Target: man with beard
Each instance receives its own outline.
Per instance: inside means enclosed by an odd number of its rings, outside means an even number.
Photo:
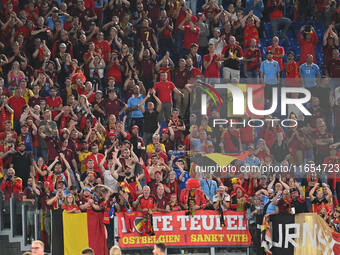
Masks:
[[[282,191],[278,192],[275,196],[274,190],[272,189],[268,189],[268,191],[264,189],[261,189],[255,193],[256,196],[260,196],[262,193],[261,200],[264,204],[263,211],[265,215],[268,215],[274,214],[276,213],[277,203],[278,201],[281,197]]]
[[[137,36],[138,39],[139,37],[140,42],[144,44],[144,46],[148,46],[148,41],[150,41],[152,46],[155,50],[155,52],[158,52],[158,44],[156,34],[153,28],[149,27],[149,20],[146,18],[144,18],[142,22],[139,30]],[[139,42],[138,46],[140,44]]]
[[[48,167],[48,172],[54,172],[50,175],[49,175],[47,180],[49,187],[50,191],[53,192],[56,187],[57,184],[61,182],[68,187],[72,186],[71,185],[70,173],[69,172],[71,169],[69,164],[66,160],[64,154],[60,153],[55,159]],[[66,169],[63,173],[63,170],[61,161],[61,159],[66,167]]]
[[[93,167],[96,172],[100,173],[99,165],[101,161],[104,157],[104,155],[103,154],[98,152],[99,151],[98,144],[94,143],[93,143],[91,147],[91,152],[92,152],[86,159],[86,164],[90,159],[94,161],[94,167]],[[104,166],[106,169],[107,165],[106,162]]]
[[[60,148],[59,143],[60,145],[60,139],[57,128],[52,129],[52,130],[47,126],[43,127],[45,128],[39,128],[39,134],[42,139],[44,139],[44,144],[46,143],[47,150],[47,154],[46,159],[47,157],[47,162],[50,164],[55,158],[59,154]],[[45,160],[45,152],[41,151],[41,153]],[[47,135],[46,130],[51,133],[51,136]],[[48,125],[50,124],[47,121]],[[40,149],[43,150],[43,148]]]
[[[144,44],[141,44],[141,49],[138,56],[138,60],[140,64],[141,69],[141,79],[144,85],[146,90],[148,90],[152,87],[154,82],[155,68],[156,53],[152,47],[146,48],[145,49]]]
[[[20,177],[16,177],[15,175],[15,171],[13,168],[9,168],[7,172],[7,173],[2,180],[1,185],[1,191],[4,193],[5,197],[5,201],[8,201],[10,198],[12,194],[17,195],[22,191],[22,180]]]
[[[141,107],[141,110],[144,115],[144,123],[143,138],[145,142],[145,144],[150,144],[152,139],[152,135],[157,132],[158,125],[159,126],[157,122],[159,113],[161,110],[162,103],[161,103],[160,99],[156,96],[155,91],[151,90],[150,89],[146,96],[140,104],[140,106],[144,105],[145,102],[153,95],[153,96],[157,103],[157,107],[155,110],[155,106],[152,101],[148,101],[147,104],[147,109],[144,109],[144,107]]]
[[[163,184],[158,184],[157,187],[156,196],[155,194],[156,206],[156,211],[163,212],[168,212],[170,211],[170,207],[168,204],[168,199],[165,193],[164,186],[167,187]]]
[[[145,147],[144,143],[143,138],[139,136],[139,127],[136,125],[135,125],[131,127],[131,133],[128,134],[128,133],[123,134],[123,135],[125,139],[130,141],[131,145],[133,146],[133,150],[136,155],[138,158],[138,159],[142,156],[142,152],[145,151]]]
[[[124,147],[126,148],[122,148],[120,152],[121,152],[120,155],[119,160],[122,166],[123,172],[125,172],[126,166],[129,166],[134,169],[136,164],[137,163],[139,162],[138,158],[130,147]],[[126,146],[128,145],[129,146],[131,145],[130,141]]]
[[[18,146],[18,151],[11,155],[12,159],[13,168],[14,168],[16,172],[18,177],[22,178],[23,187],[26,187],[27,181],[30,175],[32,159],[32,154],[25,151],[26,147],[24,142],[21,142]]]
[[[176,87],[173,82],[166,80],[169,78],[168,77],[167,73],[162,71],[160,74],[160,82],[155,83],[154,87],[153,87],[151,92],[153,95],[154,91],[156,91],[160,100],[162,103],[161,111],[159,115],[158,121],[160,122],[165,120],[168,121],[171,117],[172,104],[172,100],[173,92],[174,92],[184,97],[184,94],[178,89]]]
[[[94,160],[91,158],[89,158],[86,163],[86,170],[84,172],[81,177],[83,177],[80,179],[84,180],[85,183],[89,177],[88,177],[91,172],[96,178],[98,176],[99,177],[101,176],[100,172],[94,169],[94,164],[95,166]],[[103,160],[102,158],[101,161]],[[104,164],[106,163],[105,161]]]
[[[299,184],[295,181],[295,182],[294,186],[296,187],[290,189],[291,202],[291,208],[292,214],[302,213],[307,212],[306,201],[305,197],[304,192]]]
[[[138,196],[137,200],[133,202],[133,206],[139,211],[143,213],[143,227],[140,229],[145,233],[153,233],[152,220],[152,212],[156,210],[156,201],[154,197],[150,195],[150,187],[148,186],[144,186],[143,189],[143,193],[139,196]]]
[[[161,171],[157,170],[154,175],[154,179],[152,179],[149,183],[148,181],[148,185],[152,194],[156,194],[157,192],[158,187],[160,184],[164,186],[163,188],[167,193],[170,193],[170,189],[166,186],[165,187],[162,182],[163,180],[162,176],[163,176]]]
[[[100,211],[101,208],[97,201],[94,200],[93,197],[91,189],[88,187],[84,187],[82,191],[81,200],[80,198],[79,204],[79,208],[80,208],[82,212],[91,211],[95,210],[96,211]]]

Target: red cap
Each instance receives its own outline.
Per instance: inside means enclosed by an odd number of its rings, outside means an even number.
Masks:
[[[133,125],[131,128],[131,130],[137,128],[138,129],[140,128],[136,125]]]
[[[167,128],[163,128],[162,131],[162,133],[169,133],[169,129]]]
[[[162,171],[159,170],[155,171],[154,175],[155,174],[156,176],[157,173],[161,174],[161,172]]]

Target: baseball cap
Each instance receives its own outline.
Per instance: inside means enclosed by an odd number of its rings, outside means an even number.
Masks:
[[[168,133],[169,131],[169,129],[167,128],[163,128],[162,131],[162,133]]]
[[[131,128],[131,130],[137,128],[138,129],[140,128],[136,125],[133,125]]]
[[[89,187],[85,187],[84,186],[83,191],[87,191],[92,192],[90,188]]]

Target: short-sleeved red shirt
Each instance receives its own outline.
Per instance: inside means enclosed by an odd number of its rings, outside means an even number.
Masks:
[[[184,26],[184,35],[183,48],[186,49],[190,49],[192,43],[194,43],[198,44],[198,40],[200,32],[200,28],[196,26],[194,26],[195,32],[191,30],[190,26],[189,25],[185,25],[187,26]]]
[[[215,53],[212,57],[213,57],[213,60],[211,64],[206,68],[205,73],[205,77],[208,78],[219,78],[220,76],[220,71],[218,67],[218,62],[219,56],[216,54]],[[204,61],[209,62],[211,57],[208,53],[207,55],[206,53],[203,58]]]
[[[53,99],[52,97],[47,97],[46,100],[46,104],[50,107],[60,107],[58,106],[62,105],[62,101],[61,97],[57,97]],[[54,118],[58,113],[58,111],[52,110],[52,119],[54,119]]]
[[[173,91],[175,87],[174,83],[170,82],[171,81],[167,81],[165,82],[157,82],[153,88],[157,93],[159,98],[162,103],[170,102],[171,104],[172,100],[172,91]]]
[[[286,85],[289,86],[298,86],[300,82],[299,77],[299,66],[297,62],[293,61],[292,63],[287,63],[285,64],[286,72]]]
[[[20,120],[20,117],[22,113],[22,109],[25,104],[26,106],[26,99],[25,101],[24,97],[19,97],[13,96],[9,98],[8,101],[9,106],[14,110],[14,119],[16,120]]]
[[[143,196],[140,200],[140,208],[143,209],[151,209],[155,207],[156,203],[155,198],[151,196],[149,196],[146,200]]]
[[[285,53],[284,48],[280,46],[278,46],[274,48],[274,46],[272,45],[267,47],[267,51],[271,51],[273,54],[274,55],[284,55]],[[282,58],[274,57],[273,56],[273,60],[277,61],[279,65],[281,71],[282,69],[283,71],[283,56]]]

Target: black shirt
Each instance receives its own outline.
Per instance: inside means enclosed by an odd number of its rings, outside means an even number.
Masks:
[[[149,111],[145,111],[144,116],[144,132],[147,133],[151,133],[153,134],[157,128],[158,112],[154,110],[151,114]]]
[[[26,152],[23,154],[19,154],[21,153],[17,152],[12,155],[13,170],[14,168],[15,172],[15,175],[21,178],[22,180],[23,188],[25,188],[27,184],[27,181],[30,176],[31,156],[31,154]]]
[[[295,200],[292,200],[291,203],[291,208],[295,208],[295,212],[296,214],[298,213],[302,213],[307,212],[306,201],[307,200],[302,200],[299,198]]]

